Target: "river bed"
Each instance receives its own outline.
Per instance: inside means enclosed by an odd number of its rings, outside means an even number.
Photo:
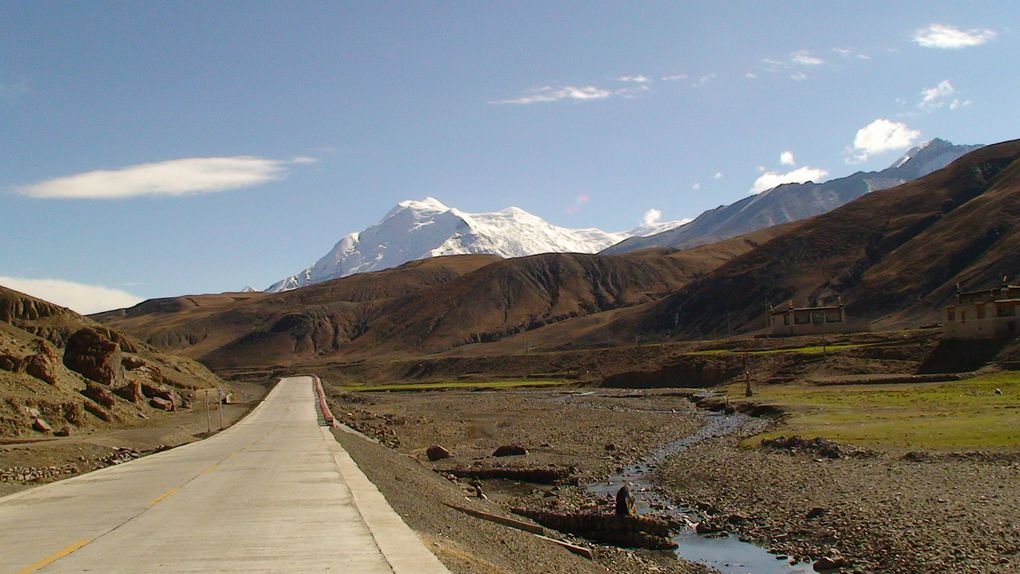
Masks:
[[[709,566],[727,574],[806,574],[814,572],[812,564],[788,559],[749,542],[741,541],[736,535],[710,536],[696,534],[693,524],[705,519],[703,514],[695,509],[675,505],[655,488],[653,477],[656,466],[666,457],[678,455],[691,446],[712,438],[724,436],[743,430],[753,430],[764,425],[765,421],[738,414],[730,415],[713,413],[702,415],[706,423],[694,434],[664,446],[645,459],[602,481],[586,485],[588,490],[599,497],[613,496],[625,482],[636,495],[638,514],[663,511],[685,518],[691,526],[678,534],[674,539],[677,544],[676,554],[684,559]]]

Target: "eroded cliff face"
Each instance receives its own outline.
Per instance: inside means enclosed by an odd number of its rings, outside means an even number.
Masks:
[[[157,411],[175,411],[188,408],[195,390],[222,385],[221,381],[201,365],[189,360],[159,352],[114,330],[98,324],[67,309],[0,286],[0,437],[52,435],[66,435],[92,428],[129,426],[143,422]]]

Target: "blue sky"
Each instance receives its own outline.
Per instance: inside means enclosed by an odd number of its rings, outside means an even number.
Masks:
[[[958,143],[991,143],[1020,137],[1017,14],[1013,2],[676,2],[173,2],[0,2],[0,212],[3,216],[0,282],[89,312],[142,298],[263,287],[314,262],[344,234],[372,225],[398,201],[432,196],[466,211],[494,211],[514,204],[561,226],[624,230],[637,226],[653,208],[666,220],[686,218],[785,179],[827,179],[886,167],[912,144],[937,136]]]

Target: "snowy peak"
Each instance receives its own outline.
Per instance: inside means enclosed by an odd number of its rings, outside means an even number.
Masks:
[[[938,138],[934,138],[910,149],[898,160],[883,172],[894,172],[897,177],[906,181],[922,177],[940,169],[960,157],[983,146],[979,145],[955,145],[948,141]]]
[[[409,200],[400,202],[376,224],[360,232],[347,235],[312,266],[269,287],[266,291],[279,292],[358,273],[392,268],[411,261],[438,256],[465,254],[492,254],[504,257],[516,257],[551,252],[595,253],[628,237],[628,233],[608,233],[598,229],[572,229],[555,226],[520,208],[512,207],[489,213],[468,213],[447,206],[435,198],[428,197],[422,200]]]

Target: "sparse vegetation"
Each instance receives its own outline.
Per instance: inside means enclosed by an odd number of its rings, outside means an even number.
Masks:
[[[488,381],[448,381],[413,383],[399,383],[375,385],[357,385],[335,386],[336,390],[349,392],[354,391],[415,391],[465,389],[507,389],[523,387],[544,387],[577,384],[575,380],[544,380],[514,379],[512,380]]]
[[[770,385],[757,387],[752,401],[777,405],[790,413],[784,425],[768,433],[754,437],[746,442],[753,445],[769,437],[797,435],[809,438],[820,437],[840,442],[870,446],[879,445],[908,448],[963,449],[1020,448],[1020,372],[1009,371],[953,382],[867,385],[814,386],[803,384]],[[743,385],[734,385],[727,388],[730,397],[743,397]]]

